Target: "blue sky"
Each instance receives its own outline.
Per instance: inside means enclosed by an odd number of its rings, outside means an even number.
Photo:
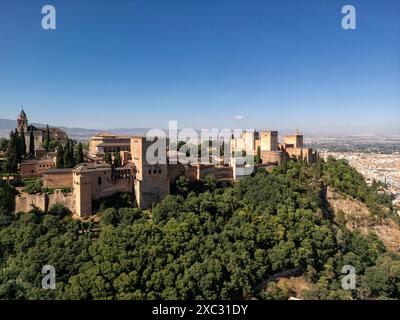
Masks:
[[[288,129],[298,128],[316,132],[363,132],[400,133],[400,0],[275,0],[117,0],[113,1],[73,0],[24,0],[2,0],[0,4],[0,118],[15,118],[22,103],[32,122],[91,128],[154,127],[167,127],[169,120],[177,120],[180,127],[206,128],[217,127]],[[44,31],[41,27],[41,7],[46,4],[53,4],[57,10],[57,31]],[[348,3],[357,9],[357,30],[342,30],[341,25],[341,8]]]

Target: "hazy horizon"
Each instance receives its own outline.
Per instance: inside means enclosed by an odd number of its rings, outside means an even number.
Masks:
[[[226,129],[224,128],[231,129],[253,130],[257,131],[264,130],[276,130],[280,133],[285,133],[295,132],[297,129],[304,133],[304,135],[316,135],[320,134],[323,135],[346,136],[366,136],[370,135],[377,136],[381,135],[384,136],[389,136],[391,135],[400,137],[400,132],[384,132],[352,131],[320,131],[306,130],[299,126],[295,128],[279,127],[280,126],[269,127],[249,128],[236,126],[238,127],[221,127],[199,128],[190,128],[195,130],[208,129]],[[118,134],[125,131],[159,129],[163,130],[168,131],[168,126],[160,127],[102,127],[76,127],[63,123],[56,124],[52,123],[47,123],[52,127],[58,127],[63,128],[74,129],[79,130],[79,129],[98,132],[107,131]],[[4,120],[11,121],[15,124],[8,126],[5,130],[0,123],[0,131],[6,131],[11,130],[15,128],[16,124],[16,120],[10,119],[6,119],[0,116],[0,121]],[[40,122],[32,121],[34,122],[29,121],[30,124],[45,126],[48,124]],[[188,127],[179,126],[178,122],[178,130],[184,129]],[[28,117],[29,120],[29,114]]]

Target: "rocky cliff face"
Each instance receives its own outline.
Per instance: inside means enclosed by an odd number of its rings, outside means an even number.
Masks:
[[[389,249],[396,252],[400,252],[400,227],[389,217],[378,217],[371,214],[367,206],[361,202],[350,197],[342,194],[329,187],[328,186],[327,195],[327,200],[334,214],[336,221],[343,219],[343,222],[348,229],[352,230],[357,230],[363,233],[374,232],[386,246]]]

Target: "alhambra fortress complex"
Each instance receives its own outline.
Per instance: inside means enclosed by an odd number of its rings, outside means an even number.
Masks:
[[[178,177],[183,175],[191,181],[204,179],[207,175],[212,174],[218,180],[235,180],[241,177],[238,173],[238,166],[233,156],[228,164],[224,163],[223,158],[219,158],[208,164],[196,163],[183,164],[176,161],[170,161],[171,154],[167,151],[167,161],[163,163],[149,163],[145,153],[153,143],[142,136],[121,136],[106,132],[102,132],[90,138],[88,151],[84,152],[85,162],[77,165],[73,168],[56,168],[56,152],[46,152],[42,145],[44,140],[45,129],[28,125],[28,117],[22,110],[17,119],[18,130],[24,130],[27,149],[29,148],[30,132],[34,132],[34,146],[35,154],[22,161],[20,168],[21,179],[41,178],[44,188],[53,192],[29,194],[20,189],[16,199],[16,211],[29,211],[34,206],[46,212],[51,206],[57,203],[64,205],[77,217],[87,217],[94,214],[92,206],[93,201],[124,192],[134,194],[139,207],[143,209],[150,208],[165,197],[170,194],[170,186]],[[285,136],[283,143],[278,143],[278,131],[245,131],[237,138],[232,137],[229,142],[230,154],[244,153],[248,156],[260,158],[253,167],[264,167],[268,169],[280,164],[286,158],[300,158],[309,163],[314,163],[318,156],[317,152],[303,146],[303,135],[298,131],[292,135]],[[51,138],[62,144],[67,140],[67,133],[57,128],[50,128]],[[114,167],[103,160],[106,153],[114,155],[119,152],[122,166]]]

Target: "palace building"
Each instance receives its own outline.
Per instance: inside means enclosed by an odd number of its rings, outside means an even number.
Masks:
[[[107,153],[113,153],[117,152],[126,151],[131,152],[131,137],[129,136],[115,135],[111,133],[107,132],[102,132],[90,138],[89,145],[89,153],[91,156],[102,157]]]
[[[152,142],[141,136],[119,136],[104,132],[90,138],[90,152],[97,160],[90,163],[79,164],[75,168],[63,169],[54,168],[54,160],[45,157],[40,160],[29,160],[21,170],[21,174],[27,177],[35,177],[42,176],[43,186],[49,190],[55,190],[51,193],[31,195],[21,192],[16,198],[16,211],[29,211],[32,204],[45,212],[55,203],[64,204],[76,217],[86,217],[93,214],[92,202],[122,192],[133,194],[139,207],[143,209],[151,208],[170,194],[170,186],[181,175],[192,181],[204,179],[207,175],[211,174],[222,183],[227,183],[227,180],[235,180],[253,172],[252,170],[244,173],[239,173],[241,165],[235,163],[235,157],[230,164],[223,165],[219,163],[215,164],[193,163],[184,164],[173,161],[166,143],[162,144],[163,138],[156,139],[166,150],[167,159],[160,161],[158,153],[154,158],[148,158],[148,154],[153,154]],[[279,143],[278,131],[246,131],[240,137],[231,139],[230,148],[231,153],[244,153],[254,156],[259,155],[262,163],[257,163],[254,167],[272,168],[282,162],[284,158],[301,158],[308,163],[316,163],[317,153],[310,148],[305,148],[303,144],[303,135],[298,131],[293,135],[286,136],[283,143]],[[122,161],[121,167],[117,167],[104,163],[102,155],[108,152],[113,154],[120,153]],[[22,110],[18,124],[21,128],[29,128],[25,114]],[[43,139],[42,130],[38,129],[36,134]],[[63,138],[62,131],[56,131],[61,135],[56,137]]]
[[[22,129],[25,136],[26,152],[29,152],[30,136],[31,131],[33,132],[34,140],[34,145],[35,145],[34,149],[36,154],[36,150],[44,151],[41,149],[46,138],[46,127],[37,127],[31,124],[28,124],[28,119],[26,114],[22,108],[20,113],[17,118],[17,128],[20,133]],[[62,144],[67,140],[67,136],[66,132],[58,128],[50,127],[49,129],[50,135],[50,139],[58,142]]]
[[[239,137],[231,139],[231,154],[245,153],[249,155],[255,155],[259,152],[262,164],[279,164],[283,161],[284,157],[295,158],[301,158],[308,163],[315,163],[317,159],[317,153],[310,148],[305,148],[303,144],[303,136],[298,129],[294,135],[285,135],[283,144],[279,143],[278,135],[278,131],[244,131]]]

